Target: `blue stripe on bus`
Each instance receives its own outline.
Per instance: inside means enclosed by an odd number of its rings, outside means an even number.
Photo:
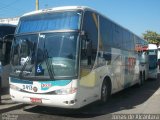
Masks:
[[[73,80],[54,80],[52,81],[38,81],[39,83],[44,84],[52,84],[52,86],[65,86],[71,82]],[[33,81],[25,80],[23,80],[15,78],[12,78],[10,79],[12,83],[26,84],[33,84]]]
[[[10,81],[10,82],[14,83],[23,84],[33,84],[33,81],[23,80],[15,78],[11,78]]]

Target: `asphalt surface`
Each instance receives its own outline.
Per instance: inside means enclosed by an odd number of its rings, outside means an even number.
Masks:
[[[28,105],[24,107],[9,111],[2,114],[2,119],[7,118],[13,118],[17,120],[52,120],[50,119],[57,120],[69,120],[86,119],[88,120],[93,119],[98,120],[119,119],[124,119],[128,118],[128,115],[134,115],[129,119],[134,118],[138,115],[145,114],[149,115],[150,114],[160,114],[160,74],[157,80],[149,80],[145,81],[145,83],[142,87],[134,86],[126,89],[111,96],[109,100],[105,105],[101,105],[97,103],[94,103],[80,109],[76,110],[61,109],[57,108],[47,107],[32,105]],[[153,116],[157,118],[155,119],[160,119],[160,115],[157,116]],[[117,116],[115,117],[114,115],[118,115],[118,118]]]

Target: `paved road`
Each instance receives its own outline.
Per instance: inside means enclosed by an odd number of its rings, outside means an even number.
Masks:
[[[81,109],[77,110],[60,109],[48,107],[36,106],[32,106],[30,105],[24,108],[11,111],[6,114],[12,114],[17,115],[18,113],[18,120],[29,120],[27,119],[41,120],[45,119],[46,120],[50,120],[51,118],[55,120],[71,120],[84,119],[91,120],[89,119],[101,120],[105,120],[112,119],[110,118],[114,116],[110,114],[138,114],[155,113],[153,114],[159,113],[160,115],[160,101],[159,103],[160,97],[160,74],[158,80],[150,80],[146,81],[144,85],[140,88],[136,86],[131,87],[111,96],[110,100],[104,105],[100,105],[96,103],[87,106]],[[13,117],[17,117],[15,116],[10,116]]]

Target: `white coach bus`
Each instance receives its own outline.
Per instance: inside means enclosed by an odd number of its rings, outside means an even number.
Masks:
[[[12,71],[10,75],[10,93],[12,100],[24,103],[65,108],[79,108],[95,101],[99,100],[104,103],[105,103],[110,95],[134,84],[143,84],[147,70],[145,66],[144,68],[145,61],[143,56],[144,48],[147,47],[148,43],[128,30],[124,28],[92,9],[87,7],[73,6],[68,7],[61,7],[37,11],[25,14],[20,19],[12,46],[12,52],[11,54],[12,58],[11,63],[12,67]]]

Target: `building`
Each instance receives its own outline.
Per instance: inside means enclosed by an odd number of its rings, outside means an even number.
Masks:
[[[0,18],[0,24],[10,24],[17,25],[19,20],[19,17],[14,17],[16,18]]]

